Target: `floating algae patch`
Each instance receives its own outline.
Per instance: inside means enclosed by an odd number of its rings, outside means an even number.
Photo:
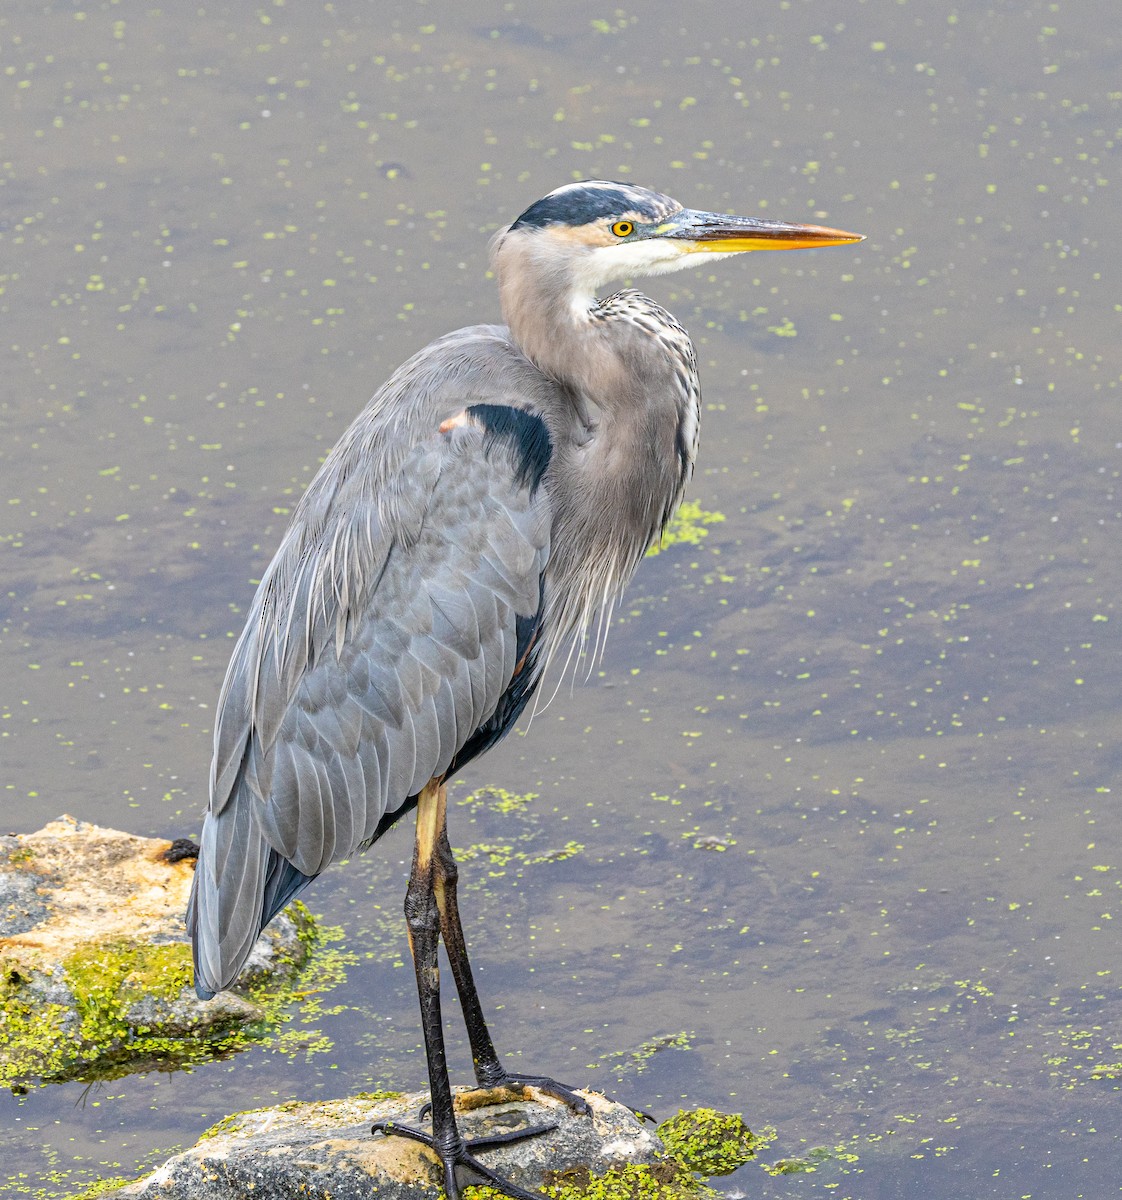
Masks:
[[[722,522],[726,519],[722,512],[703,510],[697,501],[685,501],[677,510],[664,530],[660,539],[647,550],[647,556],[653,556],[670,547],[679,544],[696,545],[709,535],[707,526]]]
[[[550,839],[548,831],[533,808],[533,802],[539,798],[536,793],[514,793],[498,787],[488,786],[474,791],[456,802],[457,806],[464,809],[472,822],[497,815],[500,822],[486,820],[487,826],[501,830],[499,836],[474,841],[456,850],[456,860],[461,866],[476,863],[486,868],[483,872],[468,876],[460,888],[470,891],[486,887],[492,880],[508,875],[518,876],[527,870],[544,864],[561,861],[584,852],[584,844],[570,840],[560,844]]]
[[[164,840],[143,838],[63,817],[33,834],[0,837],[0,1085],[19,1091],[39,1083],[81,1078],[113,1078],[136,1070],[167,1069],[234,1050],[247,1041],[268,1035],[293,997],[293,986],[319,936],[308,910],[295,903],[272,923],[254,950],[236,989],[205,1003],[194,995],[191,950],[183,923],[194,861]]]
[[[627,1051],[613,1051],[601,1057],[600,1061],[604,1063],[619,1077],[631,1074],[639,1075],[647,1070],[654,1055],[665,1050],[691,1050],[695,1035],[687,1030],[674,1034],[659,1035],[645,1041],[633,1050]]]

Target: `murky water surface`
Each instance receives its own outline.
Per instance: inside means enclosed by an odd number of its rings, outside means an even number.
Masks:
[[[4,363],[0,408],[0,777],[5,828],[30,832],[60,812],[163,837],[198,832],[216,691],[253,588],[318,460],[392,366],[445,329],[498,315],[484,250],[491,230],[569,178],[626,176],[699,206],[823,221],[869,234],[860,248],[744,258],[648,285],[694,332],[708,402],[694,501],[726,519],[644,564],[596,674],[481,763],[455,792],[452,838],[465,849],[469,938],[509,1061],[608,1090],[664,1117],[681,1105],[726,1107],[777,1133],[765,1160],[811,1158],[816,1171],[773,1175],[749,1165],[726,1188],[765,1197],[1105,1197],[1119,1192],[1120,668],[1122,401],[1119,35],[1103,3],[664,3],[617,8],[579,3],[39,4],[14,2],[0,12],[0,270]],[[347,982],[291,1022],[281,1043],[185,1073],[49,1088],[2,1101],[0,1176],[4,1195],[56,1196],[154,1164],[227,1112],[288,1099],[423,1082],[423,1062],[400,911],[410,840],[404,828],[309,892],[311,907],[346,933]],[[522,807],[471,794],[484,784],[535,797]],[[453,1007],[450,1026],[459,1079],[468,1066]]]

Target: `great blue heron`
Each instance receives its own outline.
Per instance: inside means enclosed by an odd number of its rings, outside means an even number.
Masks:
[[[836,229],[692,211],[667,196],[622,182],[588,181],[562,186],[534,204],[492,240],[492,258],[505,325],[474,325],[439,338],[400,367],[345,432],[308,488],[258,589],[226,675],[217,706],[209,804],[188,914],[200,998],[231,986],[265,923],[330,864],[368,847],[405,813],[417,808],[416,842],[404,907],[417,981],[431,1092],[432,1133],[393,1126],[437,1150],[449,1199],[458,1198],[461,1166],[521,1200],[532,1195],[484,1167],[457,1128],[447,1071],[439,1006],[438,941],[443,938],[461,1002],[478,1084],[490,1088],[530,1084],[586,1112],[584,1100],[550,1078],[507,1073],[495,1052],[471,973],[456,901],[456,867],[446,832],[445,780],[509,732],[552,662],[580,653],[591,620],[602,619],[676,509],[693,468],[699,433],[700,393],[694,352],[686,331],[668,312],[634,289],[596,298],[606,284],[710,262],[721,253],[848,244],[862,237]]]

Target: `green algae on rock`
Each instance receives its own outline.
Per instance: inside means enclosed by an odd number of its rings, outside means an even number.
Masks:
[[[688,1169],[704,1177],[729,1174],[752,1159],[764,1140],[752,1133],[740,1115],[724,1113],[708,1108],[701,1108],[691,1111],[683,1111],[659,1125],[657,1132],[668,1152]]]
[[[588,1165],[545,1173],[539,1190],[552,1200],[717,1200],[718,1194],[703,1181],[712,1176],[728,1174],[755,1157],[756,1149],[766,1144],[770,1138],[753,1135],[740,1116],[704,1108],[681,1112],[659,1125],[654,1133],[663,1149],[653,1160],[618,1163],[601,1172]],[[502,1200],[502,1194],[492,1187],[472,1187],[464,1191],[468,1200]]]
[[[596,1174],[584,1167],[551,1175],[541,1191],[552,1200],[701,1200],[716,1199],[716,1193],[710,1189],[694,1174],[673,1158],[665,1158],[653,1163],[631,1163],[610,1168],[602,1174]],[[469,1200],[500,1200],[501,1194],[488,1186],[470,1189]]]
[[[166,1069],[229,1051],[267,1027],[308,954],[315,933],[312,918],[299,904],[289,908],[261,938],[237,990],[205,1003],[196,998],[192,984],[191,949],[182,923],[194,866],[190,860],[169,861],[169,843],[99,827],[64,815],[33,834],[0,836],[0,1085],[21,1090],[38,1083],[80,1078],[111,1078],[140,1069]]]

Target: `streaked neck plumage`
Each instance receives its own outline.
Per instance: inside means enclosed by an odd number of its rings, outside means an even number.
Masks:
[[[494,260],[503,314],[515,342],[531,362],[557,386],[550,395],[549,411],[541,412],[555,442],[554,460],[545,480],[554,500],[554,542],[547,574],[550,614],[546,660],[576,634],[582,648],[584,631],[598,613],[601,624],[646,551],[676,509],[692,470],[697,444],[700,395],[694,354],[687,333],[670,314],[639,292],[626,290],[597,301],[593,283],[574,268],[572,257],[554,252],[550,243],[530,237],[496,241]]]

